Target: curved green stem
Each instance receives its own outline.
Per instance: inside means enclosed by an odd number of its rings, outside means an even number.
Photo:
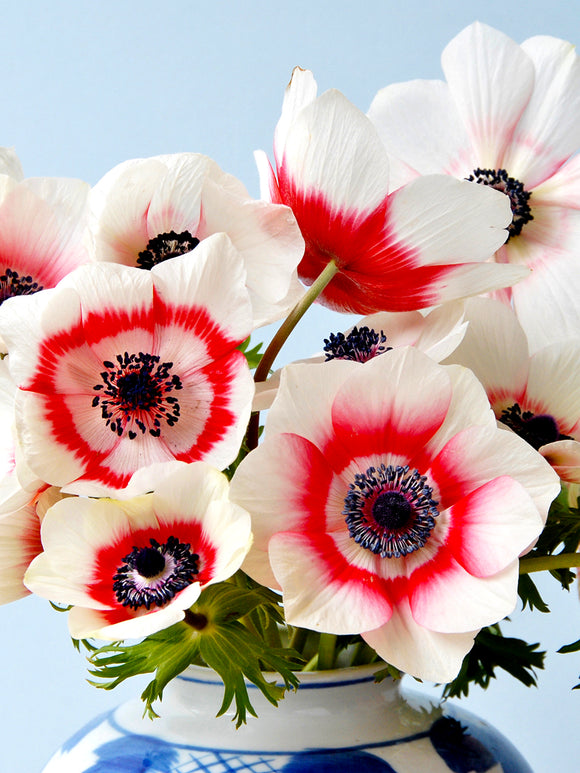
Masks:
[[[318,655],[318,670],[326,670],[334,668],[335,655],[337,636],[333,634],[322,633],[320,636]]]
[[[546,570],[551,570],[580,567],[580,552],[562,553],[556,555],[524,557],[520,561],[519,574],[525,574]]]
[[[265,381],[276,358],[282,347],[300,320],[336,274],[338,270],[335,261],[331,260],[308,289],[304,295],[291,311],[278,330],[267,347],[255,372],[254,378],[255,382]],[[252,450],[258,446],[259,420],[259,413],[257,412],[251,415],[247,433],[247,450]]]

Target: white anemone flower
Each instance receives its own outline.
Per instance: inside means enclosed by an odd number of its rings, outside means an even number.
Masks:
[[[252,199],[242,183],[222,170],[212,159],[197,153],[179,153],[127,161],[113,168],[95,185],[90,194],[91,225],[95,258],[100,261],[111,261],[147,269],[175,256],[192,252],[191,259],[196,259],[195,249],[199,242],[218,232],[225,232],[242,256],[247,274],[247,286],[250,293],[256,325],[261,325],[282,317],[304,292],[297,278],[296,268],[304,252],[304,243],[294,217],[288,208]]]
[[[69,629],[73,637],[115,640],[147,636],[180,621],[206,586],[228,579],[240,566],[251,543],[250,514],[229,500],[229,484],[224,474],[202,462],[187,464],[176,462],[157,469],[159,476],[151,475],[149,480],[152,492],[129,500],[97,499],[69,497],[51,507],[43,520],[41,533],[44,552],[35,559],[26,573],[25,582],[31,591],[54,602],[73,606],[69,614]]]
[[[398,175],[398,185],[426,174],[443,173],[499,189],[509,196],[512,212],[509,241],[495,252],[497,263],[529,266],[531,274],[504,294],[505,300],[511,300],[528,334],[532,352],[554,340],[580,334],[580,272],[577,267],[580,244],[580,157],[576,154],[580,147],[580,60],[571,43],[548,36],[532,37],[519,45],[502,33],[478,21],[462,31],[442,52],[442,65],[447,81],[419,80],[391,85],[377,93],[368,114],[382,139]]]

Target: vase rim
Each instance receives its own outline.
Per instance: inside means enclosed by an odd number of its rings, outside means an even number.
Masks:
[[[386,667],[384,663],[380,661],[374,663],[320,671],[295,671],[300,683],[300,689],[306,689],[316,687],[340,687],[350,684],[374,681],[374,674]],[[208,666],[190,665],[176,678],[184,681],[209,684],[223,684],[217,673]],[[278,672],[262,672],[265,679],[269,681],[282,680]],[[246,683],[249,688],[259,689],[246,679]],[[388,676],[382,681],[395,683],[392,677]]]

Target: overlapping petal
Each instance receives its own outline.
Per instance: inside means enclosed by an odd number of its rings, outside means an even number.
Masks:
[[[197,243],[216,233],[226,232],[243,258],[256,324],[263,324],[278,318],[299,298],[303,291],[296,277],[296,268],[303,253],[303,241],[295,221],[288,208],[252,200],[242,183],[224,172],[208,157],[192,152],[126,161],[106,174],[91,192],[90,200],[95,259],[148,268],[179,254],[192,253],[190,260],[195,261]]]
[[[530,267],[531,274],[501,294],[504,300],[512,303],[529,338],[531,351],[580,333],[577,259],[580,242],[580,219],[578,215],[578,163],[575,157],[580,145],[580,60],[571,43],[547,36],[532,37],[520,46],[504,34],[478,21],[462,31],[446,46],[441,59],[448,83],[414,81],[388,87],[377,94],[369,112],[390,156],[396,159],[398,169],[425,175],[438,171],[493,187],[508,194],[513,215],[508,243],[496,251],[495,262]]]
[[[25,460],[38,476],[49,483],[67,487],[67,491],[95,495],[123,489],[137,468],[177,458],[184,461],[207,460],[223,468],[235,459],[249,415],[253,386],[245,358],[236,348],[252,329],[252,316],[242,261],[225,234],[205,239],[193,263],[184,255],[146,272],[131,267],[101,263],[78,270],[54,290],[37,294],[19,304],[8,302],[2,307],[0,324],[10,347],[10,368],[20,387],[16,400],[17,429]],[[219,278],[228,275],[227,285]]]
[[[306,242],[305,255],[299,266],[299,276],[309,285],[332,259],[339,270],[319,299],[332,308],[366,314],[381,310],[401,311],[428,307],[448,300],[511,284],[526,275],[521,267],[481,265],[506,240],[504,229],[511,219],[508,203],[497,195],[483,196],[484,190],[436,176],[417,180],[389,195],[388,156],[371,122],[340,93],[332,90],[316,98],[313,77],[303,71],[296,71],[287,91],[275,142],[276,173],[261,154],[259,160],[263,191],[271,200],[291,206]]]
[[[195,602],[204,587],[227,578],[238,569],[249,547],[251,536],[249,514],[229,501],[227,478],[206,463],[181,464],[176,462],[152,472],[149,481],[152,493],[124,501],[69,497],[50,508],[42,524],[43,553],[34,560],[26,574],[25,584],[33,592],[57,602],[74,605],[69,616],[69,627],[74,638],[92,637],[113,640],[148,635],[183,619],[185,610]]]
[[[503,618],[516,604],[517,556],[529,547],[543,527],[548,505],[560,489],[557,477],[540,455],[514,434],[498,428],[481,388],[467,369],[440,366],[413,347],[402,348],[363,363],[340,362],[288,366],[266,424],[266,440],[241,463],[232,480],[232,498],[252,514],[256,539],[243,568],[262,582],[273,576],[283,595],[287,620],[291,624],[339,634],[361,633],[385,660],[415,676],[441,681],[453,678],[472,642],[475,630]],[[427,663],[425,642],[435,643],[439,654]],[[330,388],[320,375],[332,365]],[[299,431],[292,431],[294,417],[300,415]]]

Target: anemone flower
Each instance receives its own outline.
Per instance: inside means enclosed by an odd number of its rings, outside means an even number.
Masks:
[[[575,155],[580,147],[580,61],[571,43],[547,36],[531,37],[520,46],[499,31],[478,22],[464,29],[443,51],[442,64],[447,82],[419,80],[389,86],[377,94],[368,113],[400,174],[399,183],[425,174],[444,173],[504,191],[510,199],[512,214],[507,243],[496,251],[496,262],[530,267],[530,276],[505,293],[505,300],[511,300],[531,339],[533,351],[552,341],[580,333],[578,250],[580,246],[580,159]]]
[[[497,419],[519,435],[542,454],[552,465],[563,480],[569,483],[580,483],[580,341],[574,340],[553,343],[530,355],[525,334],[514,313],[509,307],[491,299],[478,298],[468,300],[465,305],[468,328],[464,339],[447,361],[464,365],[472,370],[484,387]]]
[[[522,267],[495,266],[484,262],[505,242],[511,211],[506,196],[480,196],[491,191],[443,176],[424,177],[389,195],[389,165],[386,151],[369,119],[336,90],[316,97],[317,87],[311,72],[296,69],[287,90],[274,141],[275,173],[263,153],[257,153],[263,197],[291,206],[306,242],[305,254],[298,268],[299,277],[309,285],[332,260],[339,269],[318,300],[332,308],[366,315],[378,311],[406,311],[438,305],[442,302],[509,285],[526,275]]]
[[[85,225],[86,203],[89,185],[79,180],[48,178],[33,178],[22,180],[20,167],[12,153],[7,152],[0,155],[0,183],[0,304],[9,298],[29,295],[45,288],[52,288],[65,276],[81,264],[88,262],[89,258],[83,242]]]
[[[288,208],[251,199],[243,184],[232,176],[223,172],[213,160],[197,153],[180,153],[124,162],[108,172],[92,190],[89,197],[95,256],[97,260],[111,261],[147,269],[175,256],[192,252],[200,241],[215,233],[226,232],[243,258],[256,324],[260,325],[281,317],[303,292],[296,276],[296,268],[304,250],[304,244],[294,217]]]
[[[558,476],[538,453],[515,434],[498,428],[482,387],[469,369],[440,365],[411,346],[362,364],[338,360],[320,365],[293,365],[285,370],[279,392],[268,417],[264,442],[242,462],[232,481],[231,497],[251,513],[255,540],[243,568],[259,582],[282,590],[287,623],[332,634],[360,634],[387,662],[418,678],[446,682],[456,675],[478,629],[496,622],[512,611],[517,601],[518,557],[541,532],[550,503],[559,490]]]
[[[176,462],[165,466],[160,477],[150,477],[152,492],[126,501],[69,497],[50,508],[43,521],[41,534],[44,552],[33,561],[24,580],[31,591],[58,603],[74,605],[69,614],[69,628],[73,638],[96,638],[111,640],[146,636],[181,620],[206,586],[227,579],[239,568],[250,544],[251,532],[249,514],[229,501],[227,477],[203,462],[188,464]]]
[[[426,353],[437,362],[449,356],[462,340],[467,324],[463,319],[464,314],[462,302],[451,302],[423,314],[417,311],[405,312],[378,312],[363,318],[347,331],[329,334],[329,338],[324,340],[324,349],[322,353],[298,362],[313,363],[327,362],[334,359],[344,359],[362,363],[398,347],[411,345]],[[267,381],[256,383],[256,392],[253,403],[253,410],[260,411],[270,408],[280,384],[281,370],[277,370]]]
[[[200,245],[196,262],[182,256],[146,272],[122,265],[100,263],[81,267],[56,287],[18,302],[7,301],[0,310],[0,329],[9,344],[9,368],[19,387],[16,397],[16,426],[24,460],[38,477],[69,492],[100,496],[114,493],[127,485],[132,474],[141,467],[174,459],[189,462],[203,459],[222,469],[235,459],[245,430],[254,390],[247,362],[237,347],[251,332],[252,318],[241,258],[225,234],[211,236]]]

